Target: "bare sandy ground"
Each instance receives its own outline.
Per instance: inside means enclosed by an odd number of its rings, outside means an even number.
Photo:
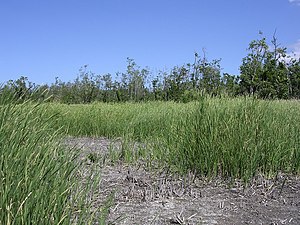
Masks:
[[[121,145],[120,141],[114,141],[104,138],[74,138],[70,137],[65,140],[65,144],[71,148],[79,150],[82,163],[82,171],[89,171],[96,163],[101,173],[101,179],[97,185],[96,192],[89,198],[94,207],[98,208],[104,205],[109,196],[113,196],[113,201],[108,213],[107,224],[150,224],[154,225],[163,224],[231,224],[300,224],[300,178],[294,176],[279,174],[276,179],[268,180],[260,176],[256,177],[246,188],[238,181],[231,182],[231,186],[221,178],[210,181],[196,177],[192,174],[181,176],[171,173],[166,169],[149,169],[145,162],[140,161],[131,166],[121,161],[114,164],[107,162],[106,156],[111,148],[118,149]],[[87,178],[83,176],[83,182]]]

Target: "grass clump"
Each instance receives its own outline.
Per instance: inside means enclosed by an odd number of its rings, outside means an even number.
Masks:
[[[25,102],[21,104],[17,104],[7,100],[8,96],[1,95],[0,98],[0,224],[12,225],[16,224],[71,224],[77,206],[85,206],[84,198],[85,192],[78,194],[73,191],[78,183],[75,176],[77,166],[74,161],[76,155],[64,149],[57,141],[62,131],[53,129],[57,117],[54,115],[49,116],[49,113],[43,105],[33,104],[29,102]],[[81,209],[79,214],[83,215],[85,209]],[[86,220],[80,223],[85,224]]]
[[[180,119],[171,133],[172,139],[166,138],[167,157],[170,164],[175,165],[176,168],[182,171],[192,170],[201,175],[210,177],[220,175],[224,177],[234,177],[241,178],[247,181],[258,173],[264,174],[267,176],[272,176],[280,171],[290,173],[299,173],[300,151],[299,139],[300,119],[299,106],[284,102],[274,102],[260,101],[253,99],[202,99],[190,112],[187,116]]]

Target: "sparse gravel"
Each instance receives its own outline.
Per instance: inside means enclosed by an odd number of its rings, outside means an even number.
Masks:
[[[114,194],[114,202],[110,209],[107,222],[111,224],[180,224],[255,224],[300,224],[300,178],[280,174],[276,180],[267,180],[259,176],[245,189],[237,180],[229,188],[228,182],[221,179],[209,181],[195,177],[192,173],[183,177],[172,174],[166,169],[149,169],[142,160],[131,166],[120,161],[114,164],[108,163],[108,157],[109,149],[121,150],[121,140],[114,141],[104,138],[78,138],[68,137],[63,142],[71,149],[79,150],[82,163],[82,171],[89,171],[96,163],[101,171],[101,179],[98,185],[97,191],[91,198],[94,208],[101,207],[110,194]],[[83,174],[83,183],[86,178]]]

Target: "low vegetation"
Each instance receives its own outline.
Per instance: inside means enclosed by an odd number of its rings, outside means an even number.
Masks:
[[[89,105],[74,105],[50,104],[51,111],[61,113],[59,124],[63,126],[67,134],[74,136],[95,136],[120,137],[149,144],[152,160],[160,159],[180,172],[194,171],[201,176],[213,176],[236,177],[248,180],[258,173],[262,173],[268,176],[274,176],[277,172],[300,173],[300,141],[299,137],[300,125],[300,106],[297,101],[264,101],[251,98],[240,98],[236,99],[224,98],[208,98],[202,97],[200,101],[187,103],[163,102],[135,103],[112,104],[100,103]]]
[[[41,224],[70,224],[74,218],[74,213],[80,214],[77,223],[85,223],[87,219],[88,206],[85,201],[87,191],[83,190],[74,193],[80,181],[76,177],[77,164],[75,155],[64,149],[57,141],[65,135],[97,137],[104,136],[112,138],[121,137],[124,145],[134,141],[142,144],[145,149],[137,155],[130,148],[126,148],[122,153],[129,162],[141,156],[150,164],[158,162],[180,173],[191,171],[200,176],[211,178],[218,176],[226,178],[239,178],[246,182],[256,175],[261,174],[267,177],[273,177],[280,172],[297,175],[300,171],[300,142],[299,138],[300,124],[300,104],[296,101],[265,101],[252,98],[218,98],[202,97],[199,101],[187,103],[165,102],[131,103],[96,103],[88,105],[71,105],[47,103],[40,104],[25,102],[20,104],[10,103],[1,104],[0,119],[1,179],[0,192],[1,224],[25,224],[30,223]]]

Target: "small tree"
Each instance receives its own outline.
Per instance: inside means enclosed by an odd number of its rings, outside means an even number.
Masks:
[[[288,77],[288,67],[284,60],[286,56],[286,48],[280,47],[274,34],[272,41],[272,51],[266,41],[265,37],[251,42],[248,49],[250,52],[243,60],[242,64],[240,67],[241,74],[240,77],[240,88],[242,93],[252,95],[256,95],[262,98],[289,98]]]
[[[122,82],[125,88],[128,88],[129,100],[139,101],[143,99],[145,94],[145,86],[146,78],[147,78],[149,74],[149,70],[146,68],[140,70],[140,67],[138,66],[137,65],[133,59],[127,58],[127,62],[128,64],[126,73],[122,75]]]

